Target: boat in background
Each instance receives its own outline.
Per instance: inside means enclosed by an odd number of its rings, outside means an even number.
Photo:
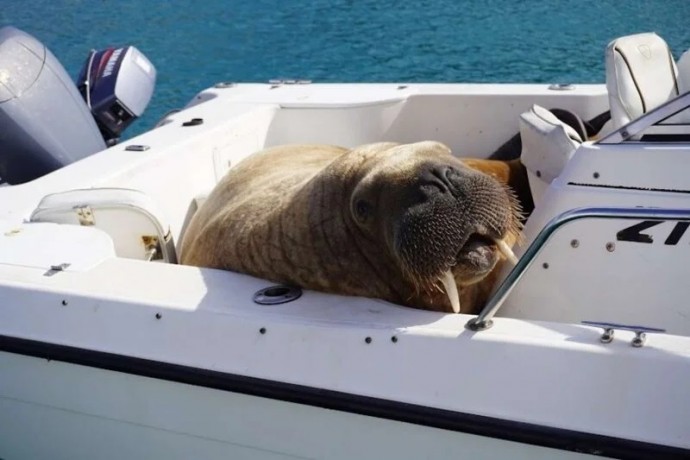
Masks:
[[[681,74],[690,58],[685,55],[662,76],[655,62],[670,55],[651,34],[622,38],[608,46],[606,85],[488,84],[316,84],[299,81],[215,85],[198,93],[183,110],[166,116],[157,127],[140,136],[87,155],[32,180],[0,189],[0,458],[248,458],[525,458],[687,458],[690,454],[690,309],[688,305],[690,237],[690,126],[686,121],[690,95]],[[350,147],[383,140],[405,143],[431,139],[445,143],[460,157],[488,158],[520,132],[519,156],[527,168],[535,208],[527,220],[517,265],[505,273],[491,300],[479,315],[447,314],[413,309],[378,300],[300,290],[237,273],[177,264],[178,244],[190,219],[224,173],[257,150],[287,143],[326,143]],[[560,121],[553,107],[590,121],[610,110],[611,122],[595,134]]]

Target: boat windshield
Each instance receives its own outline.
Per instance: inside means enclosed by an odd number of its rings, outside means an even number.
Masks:
[[[668,101],[618,129],[595,143],[600,144],[617,144],[631,142],[659,143],[658,142],[690,143],[690,90]]]

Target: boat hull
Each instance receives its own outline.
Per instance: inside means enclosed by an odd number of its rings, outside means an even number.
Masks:
[[[284,459],[291,458],[382,458],[409,459],[450,457],[455,458],[545,458],[579,458],[583,456],[568,452],[414,424],[237,393],[13,354],[0,353],[0,367],[13,370],[3,381],[0,399],[0,425],[7,427],[0,432],[0,458],[106,459],[137,458],[205,458]]]
[[[89,351],[4,338],[3,349],[12,347],[33,350],[34,355],[47,354],[69,360],[99,363],[91,366],[17,353],[0,352],[0,368],[9,370],[0,383],[0,458],[103,459],[114,458],[243,458],[247,459],[320,458],[336,459],[373,458],[417,459],[422,458],[560,459],[591,458],[609,454],[618,458],[682,457],[682,450],[613,438],[451,412],[401,403],[224,374]]]

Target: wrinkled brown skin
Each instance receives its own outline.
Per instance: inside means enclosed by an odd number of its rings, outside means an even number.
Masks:
[[[417,308],[449,312],[453,309],[438,277],[450,267],[458,285],[463,313],[474,313],[483,306],[492,288],[502,260],[495,247],[483,240],[476,244],[477,251],[460,250],[475,232],[505,239],[512,246],[520,232],[518,204],[507,186],[518,164],[513,162],[456,159],[445,145],[433,141],[402,145],[387,143],[371,144],[352,149],[319,145],[294,145],[271,148],[253,155],[232,169],[219,183],[193,218],[183,239],[181,260],[183,264],[231,270],[309,289],[348,295],[378,298]]]

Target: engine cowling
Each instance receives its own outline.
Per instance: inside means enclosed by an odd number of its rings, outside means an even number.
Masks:
[[[92,51],[83,66],[78,79],[78,88],[91,111],[105,140],[110,143],[117,140],[121,134],[134,120],[142,115],[152,96],[155,84],[156,70],[152,63],[133,45],[119,48],[109,48],[99,51]]]
[[[51,52],[34,37],[13,27],[0,28],[0,179],[11,184],[27,182],[103,149],[106,145],[92,116],[74,84],[62,66]]]

